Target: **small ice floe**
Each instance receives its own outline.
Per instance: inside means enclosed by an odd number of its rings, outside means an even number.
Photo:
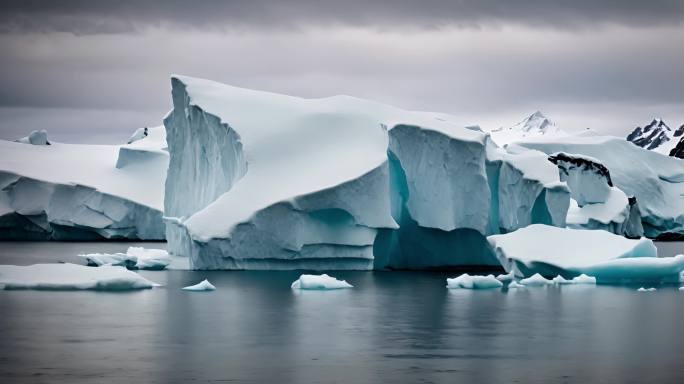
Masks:
[[[452,289],[486,289],[499,288],[503,286],[502,282],[492,275],[482,276],[478,275],[472,276],[466,273],[454,278],[447,278],[447,288]]]
[[[576,284],[594,284],[594,286],[597,282],[597,280],[595,277],[586,275],[587,274],[580,274],[580,275],[573,278],[572,282]]]
[[[678,290],[680,291],[684,291],[684,285],[683,287],[679,287]]]
[[[554,282],[545,278],[541,275],[538,273],[536,273],[530,277],[526,278],[520,280],[520,284],[527,286],[543,286],[553,284]]]
[[[525,285],[523,285],[519,283],[514,280],[508,286],[509,289],[525,288]]]
[[[513,271],[510,272],[506,274],[500,274],[496,276],[496,280],[506,283],[504,282],[508,282],[513,281],[515,276]]]
[[[318,275],[301,274],[299,278],[291,284],[291,289],[314,290],[327,290],[347,288],[352,288],[353,286],[344,280],[339,280],[326,274]]]
[[[565,279],[563,276],[559,275],[558,275],[552,279],[552,282],[557,285],[562,285],[573,284],[573,282],[574,281]]]
[[[171,263],[171,259],[167,251],[160,249],[148,249],[141,247],[129,247],[126,253],[118,253],[108,254],[102,253],[82,254],[78,256],[84,258],[89,266],[101,266],[105,265],[124,266],[129,269],[159,270],[163,270]]]
[[[121,266],[106,266],[95,268],[69,263],[59,264],[38,264],[26,266],[0,265],[0,286],[4,289],[66,290],[105,290],[118,291],[143,289],[161,286]]]
[[[656,288],[652,287],[648,288],[640,287],[640,288],[636,290],[639,292],[651,292],[656,291]]]
[[[197,284],[190,286],[183,287],[182,290],[191,291],[213,291],[217,288],[206,279],[203,280],[203,281]]]
[[[552,279],[552,282],[557,285],[585,284],[596,284],[596,278],[591,276],[587,276],[586,274],[581,274],[569,280],[559,275]]]

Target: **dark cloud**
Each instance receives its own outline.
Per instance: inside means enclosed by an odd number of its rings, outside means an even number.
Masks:
[[[377,1],[357,0],[278,0],[221,1],[217,0],[192,1],[182,0],[148,1],[142,0],[99,1],[81,0],[42,1],[21,0],[4,0],[0,5],[0,31],[9,32],[36,31],[60,31],[80,34],[103,33],[128,33],[152,26],[173,25],[190,28],[216,28],[220,29],[247,28],[298,28],[304,26],[328,26],[333,24],[401,30],[409,28],[435,28],[447,26],[476,27],[492,24],[514,24],[559,28],[576,28],[604,24],[648,27],[656,25],[681,23],[684,18],[684,3],[680,0],[614,0],[610,1],[590,0],[558,1],[536,0],[462,0],[458,1],[432,0],[381,0]]]

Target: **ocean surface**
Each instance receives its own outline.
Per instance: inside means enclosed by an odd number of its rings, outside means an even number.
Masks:
[[[205,383],[209,382],[280,383],[684,383],[684,294],[674,285],[660,286],[656,292],[638,293],[635,286],[569,286],[512,290],[446,290],[444,281],[454,273],[424,272],[333,272],[329,273],[354,285],[354,289],[322,292],[295,292],[289,288],[300,272],[244,272],[144,271],[140,273],[165,287],[126,293],[100,292],[0,291],[0,383]],[[78,261],[76,253],[125,251],[133,243],[0,243],[0,264],[28,265],[39,262]],[[179,289],[207,278],[218,288],[213,292],[187,292]],[[684,252],[684,243],[660,243],[659,248],[663,257]],[[143,243],[148,248],[164,248],[164,243]]]

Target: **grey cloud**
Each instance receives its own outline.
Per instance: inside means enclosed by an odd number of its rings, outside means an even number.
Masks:
[[[198,29],[268,28],[285,29],[309,26],[347,25],[400,30],[410,28],[437,28],[447,26],[478,27],[483,25],[512,23],[524,25],[559,28],[577,28],[606,23],[645,27],[681,23],[684,18],[684,2],[677,0],[636,0],[614,1],[583,0],[567,1],[523,0],[519,1],[497,0],[448,1],[438,0],[350,0],[346,1],[330,0],[272,0],[228,1],[210,0],[193,2],[176,0],[158,1],[131,0],[111,1],[65,0],[60,1],[4,0],[0,6],[0,31],[8,32],[29,31],[59,31],[80,34],[103,33],[128,33],[145,29],[151,26],[173,25]]]

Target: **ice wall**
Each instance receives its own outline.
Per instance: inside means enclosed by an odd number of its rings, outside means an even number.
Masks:
[[[174,108],[165,121],[171,159],[166,186],[165,212],[170,253],[190,256],[192,267],[199,269],[412,269],[499,265],[485,238],[488,234],[512,231],[533,223],[564,225],[569,201],[568,187],[559,180],[557,168],[540,152],[519,148],[516,154],[495,146],[485,133],[458,125],[445,115],[405,111],[377,103],[344,96],[310,100],[241,89],[199,79],[177,76],[172,80]]]
[[[563,139],[529,141],[520,143],[520,145],[542,151],[549,154],[560,152],[589,156],[597,160],[609,170],[612,182],[618,188],[627,196],[636,198],[636,204],[630,204],[630,222],[635,225],[634,211],[638,211],[645,236],[652,238],[684,238],[684,165],[684,161],[649,151],[618,138],[606,136],[584,137],[577,136]]]

